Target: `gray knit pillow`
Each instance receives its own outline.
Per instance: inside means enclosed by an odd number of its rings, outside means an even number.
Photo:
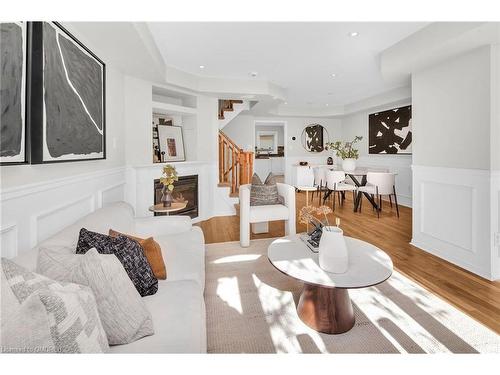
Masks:
[[[51,350],[57,353],[100,353],[108,351],[108,342],[98,313],[94,295],[88,287],[72,283],[58,282],[41,275],[32,272],[7,259],[2,258],[2,269],[7,283],[20,304],[30,301],[32,297],[38,297],[45,308],[47,316],[46,320],[52,341]],[[47,351],[47,348],[3,348],[1,350],[26,352]]]
[[[250,190],[250,206],[274,205],[279,204],[284,204],[284,199],[278,194],[278,190],[275,177],[272,173],[268,175],[264,184],[262,182],[258,175],[254,173],[252,177],[252,182]]]

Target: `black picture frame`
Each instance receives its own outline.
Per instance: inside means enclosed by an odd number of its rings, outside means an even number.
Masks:
[[[24,21],[24,38],[23,43],[25,48],[23,56],[24,72],[24,92],[24,123],[22,124],[24,133],[24,140],[23,144],[24,148],[24,155],[23,160],[13,161],[9,161],[0,159],[0,166],[4,166],[25,165],[29,164],[30,156],[30,146],[29,131],[28,120],[29,114],[28,89],[29,65],[29,57],[30,45],[29,34],[30,22]],[[9,22],[1,22],[4,23],[11,23]]]
[[[387,110],[369,114],[368,124],[369,128],[368,130],[369,138],[368,150],[369,154],[388,155],[411,155],[412,131],[412,105],[407,105]],[[404,128],[407,132],[404,138],[401,135]],[[401,134],[395,134],[398,129]]]
[[[70,162],[102,160],[106,159],[106,64],[81,42],[58,22],[49,22],[78,47],[83,50],[101,66],[102,70],[102,151],[101,149],[102,156],[96,157],[66,158],[54,159],[48,160],[44,159],[44,147],[45,143],[44,132],[44,62],[43,27],[45,22],[30,22],[28,29],[28,38],[30,45],[28,52],[28,66],[29,72],[27,76],[27,107],[29,110],[27,115],[28,125],[30,157],[29,160],[30,164],[44,164]]]

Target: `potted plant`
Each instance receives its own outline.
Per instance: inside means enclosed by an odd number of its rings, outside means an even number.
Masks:
[[[163,185],[161,201],[163,202],[163,207],[170,207],[173,201],[172,192],[174,189],[174,182],[178,181],[178,177],[177,172],[174,166],[168,164],[163,167],[163,172],[159,182]]]
[[[325,148],[331,150],[336,151],[336,156],[341,158],[343,160],[342,165],[343,170],[348,172],[355,170],[356,166],[356,161],[359,157],[359,151],[353,147],[354,144],[362,140],[364,138],[361,136],[357,136],[350,142],[344,142],[338,141],[334,142],[330,142],[325,145]]]

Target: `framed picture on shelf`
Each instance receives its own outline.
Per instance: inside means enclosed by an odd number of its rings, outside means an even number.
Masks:
[[[94,160],[106,158],[105,141],[105,64],[83,44],[57,22],[32,22],[28,31],[31,46],[28,56],[28,65],[32,67],[28,77],[28,92],[30,100],[30,111],[29,124],[31,131],[31,164]]]
[[[27,51],[29,47],[27,41],[27,22],[2,22],[0,25],[0,54],[2,61],[0,75],[0,87],[1,95],[0,102],[1,106],[0,117],[0,165],[19,164],[27,163],[26,109],[26,103]]]
[[[164,162],[179,161],[185,161],[184,143],[183,140],[182,127],[178,126],[166,125],[158,125],[160,151],[164,153]]]

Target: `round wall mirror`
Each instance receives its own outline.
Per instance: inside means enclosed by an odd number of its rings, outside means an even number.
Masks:
[[[328,132],[326,128],[319,124],[310,124],[304,128],[301,137],[302,146],[309,152],[320,152],[324,151],[325,144],[329,142],[329,136]]]

